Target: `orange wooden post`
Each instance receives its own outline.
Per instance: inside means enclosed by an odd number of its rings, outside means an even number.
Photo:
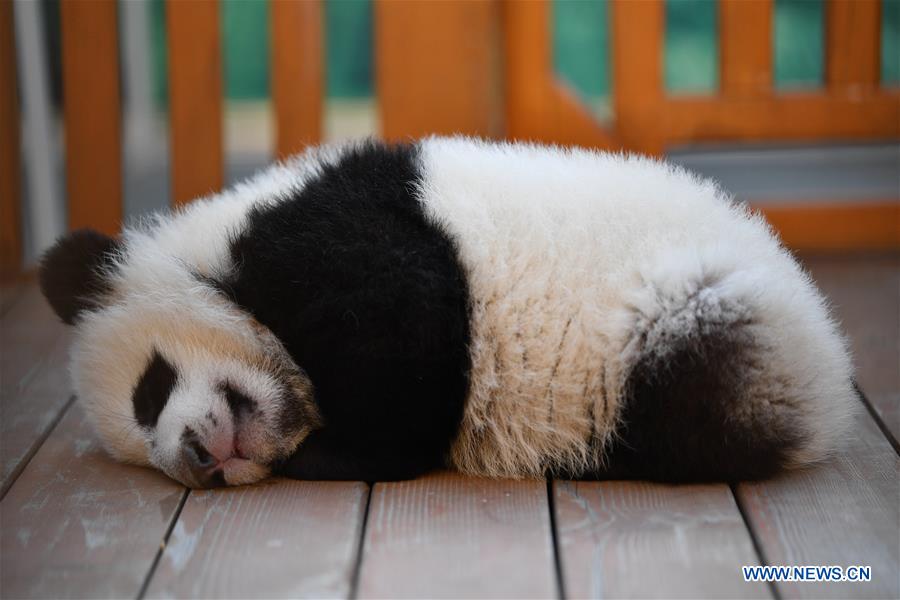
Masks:
[[[773,0],[721,0],[719,4],[720,84],[722,94],[740,96],[765,96],[771,93],[773,84],[772,47]]]
[[[297,1],[293,0],[276,0],[270,3],[272,96],[275,110],[276,130],[276,155],[281,159],[301,150],[307,145],[319,142],[322,135],[323,95],[323,26],[322,3],[318,0]]]
[[[827,4],[826,21],[826,83],[832,91],[850,88],[873,88],[877,86],[880,78],[880,22],[881,0],[829,0]]]
[[[786,245],[795,250],[838,251],[857,251],[861,250],[894,251],[900,249],[900,203],[895,199],[861,203],[856,199],[849,199],[847,203],[838,203],[771,205],[757,207],[777,231]]]
[[[556,136],[555,126],[549,121],[554,110],[553,97],[549,89],[553,72],[550,15],[551,3],[545,0],[537,0],[528,2],[505,2],[504,7],[505,75],[505,99],[507,135],[515,139],[548,141]]]
[[[508,137],[515,139],[575,145],[600,148],[616,148],[619,146],[582,103],[575,93],[556,77],[552,61],[551,3],[547,0],[535,0],[524,2],[507,0],[503,5],[505,67],[504,71],[505,91],[506,133]]]
[[[186,203],[196,198],[220,190],[223,181],[222,126],[222,64],[220,56],[219,7],[217,0],[168,0],[166,4],[166,17],[168,36],[168,54],[172,199],[175,204]]]
[[[433,133],[449,134],[460,133],[493,137],[502,135],[502,107],[500,39],[500,4],[494,0],[408,2],[396,0],[377,0],[375,6],[376,70],[378,98],[383,136],[390,139],[401,139]]]
[[[21,184],[20,179],[19,110],[17,94],[16,56],[14,40],[12,5],[12,0],[0,0],[0,278],[6,278],[17,273],[21,268],[22,255],[20,221]]]
[[[612,63],[614,103],[617,135],[625,147],[655,154],[661,153],[665,142],[660,111],[662,107],[664,90],[662,65],[665,28],[664,4],[662,0],[648,0],[636,1],[614,0],[610,3],[611,16]]]
[[[68,223],[70,228],[91,227],[108,234],[117,234],[122,222],[122,184],[121,125],[119,86],[117,7],[115,0],[96,0],[89,2],[61,2],[63,88],[66,154],[66,177],[68,200]]]

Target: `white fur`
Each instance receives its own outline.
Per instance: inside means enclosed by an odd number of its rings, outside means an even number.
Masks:
[[[301,432],[293,439],[275,439],[267,428],[275,419],[280,406],[278,387],[269,374],[290,361],[286,351],[269,331],[195,278],[195,274],[208,276],[227,272],[232,268],[228,245],[230,237],[242,229],[248,210],[256,204],[278,202],[316,169],[327,150],[318,149],[284,164],[276,165],[248,181],[213,197],[200,199],[171,214],[155,216],[123,232],[123,250],[109,271],[112,288],[103,308],[86,313],[77,323],[75,340],[71,353],[71,371],[75,389],[109,452],[119,460],[158,467],[175,478],[194,485],[180,461],[180,437],[185,425],[204,430],[204,444],[212,451],[233,441],[232,415],[216,386],[225,379],[261,403],[262,416],[241,430],[242,446],[248,450],[251,461],[229,461],[224,470],[229,484],[249,483],[269,475],[264,465],[280,450],[294,448],[307,432]],[[176,366],[180,379],[151,435],[138,426],[133,415],[132,392],[155,350]],[[220,425],[216,431],[204,424],[206,412],[211,412]],[[298,382],[298,393],[308,393],[308,382]]]
[[[422,198],[427,214],[455,238],[468,277],[473,300],[472,385],[462,428],[452,452],[452,463],[464,472],[492,476],[539,476],[550,466],[578,470],[602,464],[602,447],[615,435],[625,379],[642,352],[665,354],[671,342],[713,323],[752,323],[746,327],[766,377],[748,377],[740,393],[744,408],[734,418],[754,421],[763,413],[798,422],[809,435],[791,460],[798,465],[823,458],[845,430],[854,403],[849,381],[851,366],[845,345],[814,286],[764,223],[707,181],[666,164],[639,157],[523,145],[495,144],[459,138],[432,138],[421,142]],[[109,306],[89,314],[78,324],[72,366],[76,389],[110,451],[120,459],[158,466],[174,477],[185,478],[175,456],[180,430],[211,410],[223,424],[205,440],[209,447],[232,432],[229,411],[211,385],[224,377],[272,405],[263,407],[266,416],[275,414],[278,396],[268,372],[289,359],[274,336],[191,276],[225,274],[231,269],[228,239],[243,228],[248,210],[256,204],[279,202],[342,153],[341,147],[322,147],[274,167],[242,185],[125,232],[125,251],[114,270]],[[161,416],[154,448],[132,417],[131,392],[156,347],[184,374]],[[273,440],[265,435],[265,419],[246,433],[255,460],[226,472],[228,483],[246,483],[268,474],[260,465],[276,451],[303,439]]]
[[[455,237],[468,274],[474,302],[472,387],[462,429],[451,456],[460,470],[487,476],[539,476],[549,466],[579,471],[602,463],[603,455],[592,450],[591,415],[600,448],[615,432],[626,375],[633,366],[642,329],[652,323],[657,337],[647,339],[652,351],[665,355],[667,341],[689,334],[705,322],[737,322],[749,315],[765,377],[749,379],[741,393],[747,412],[735,418],[757,419],[768,413],[794,421],[809,437],[791,459],[796,465],[820,459],[834,447],[847,426],[854,403],[850,360],[843,341],[819,293],[762,220],[734,202],[713,184],[676,167],[642,157],[533,146],[435,138],[424,141],[422,161],[425,173],[422,195],[429,215]],[[784,405],[769,405],[770,398],[785,398]]]

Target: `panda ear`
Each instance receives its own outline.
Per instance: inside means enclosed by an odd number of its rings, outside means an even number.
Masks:
[[[56,313],[65,323],[72,325],[80,314],[87,310],[101,306],[102,298],[110,289],[109,278],[109,267],[113,264],[116,253],[120,245],[118,241],[110,237],[90,229],[80,229],[72,232],[61,238],[42,257],[39,270],[39,279],[41,290]]]

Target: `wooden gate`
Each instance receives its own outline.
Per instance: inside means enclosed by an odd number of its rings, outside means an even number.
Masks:
[[[437,0],[415,3],[376,0],[375,19],[377,80],[382,134],[393,139],[432,133],[460,133],[659,153],[668,145],[707,140],[839,140],[900,138],[900,94],[879,84],[880,0],[827,0],[826,87],[819,92],[783,93],[773,89],[771,40],[773,0],[722,0],[719,5],[721,87],[714,96],[670,97],[665,94],[662,73],[664,0],[611,0],[614,122],[604,127],[553,74],[551,55],[550,0]],[[61,2],[65,140],[69,228],[89,226],[111,234],[119,230],[123,215],[117,12],[116,0]],[[175,204],[218,190],[223,183],[222,82],[218,1],[214,0],[166,1],[172,195]],[[272,90],[276,130],[276,156],[284,156],[320,140],[322,134],[323,44],[321,1],[270,1]],[[19,137],[11,0],[0,0],[0,262],[2,273],[16,273],[21,265]],[[845,213],[828,213],[800,245],[831,247],[897,247],[897,205],[892,203],[871,209],[852,209],[852,228]],[[772,216],[786,226],[797,216]],[[829,226],[840,235],[827,242]]]
[[[611,148],[621,148],[659,154],[668,146],[699,141],[799,141],[889,139],[900,137],[900,92],[879,85],[881,0],[826,0],[826,85],[821,91],[783,92],[774,89],[772,43],[774,0],[723,0],[719,2],[720,89],[713,96],[666,96],[663,79],[664,0],[610,1],[614,121],[609,129],[602,128],[554,75],[551,62],[550,0],[536,0],[527,2],[508,2],[505,11],[507,132],[510,137]]]

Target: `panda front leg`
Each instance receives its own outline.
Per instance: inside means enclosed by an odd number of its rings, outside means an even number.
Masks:
[[[433,448],[416,447],[414,443],[391,442],[377,444],[354,435],[343,434],[330,430],[326,427],[310,434],[290,457],[274,467],[274,474],[296,479],[308,480],[393,481],[411,479],[430,471],[444,466],[443,453]]]

